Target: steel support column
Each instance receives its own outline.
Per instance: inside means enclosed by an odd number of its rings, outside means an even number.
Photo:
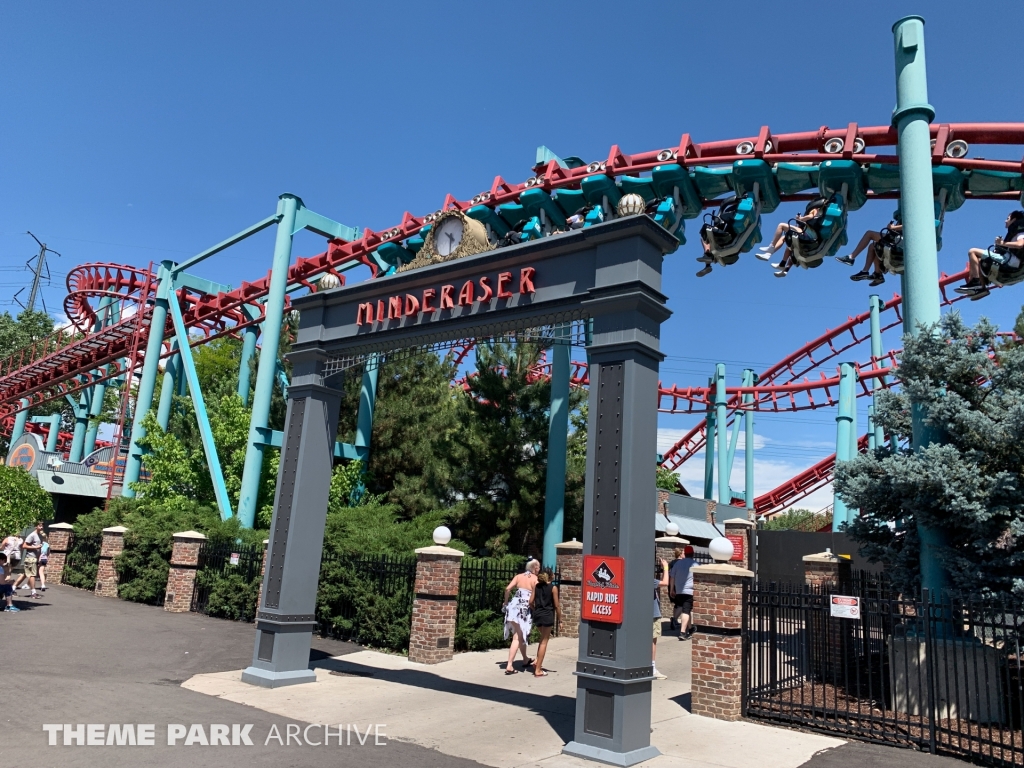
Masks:
[[[905,268],[903,277],[904,297],[904,334],[918,335],[920,325],[935,324],[940,318],[937,253],[929,123],[934,119],[935,111],[928,101],[924,30],[924,20],[919,16],[908,16],[893,24],[897,99],[892,121],[897,130],[900,180],[900,204],[903,221]],[[921,587],[939,592],[949,585],[948,577],[940,562],[939,552],[945,545],[945,536],[941,530],[917,523],[920,546]],[[925,414],[920,406],[912,406],[912,442],[914,451],[920,451],[939,438],[924,422]]]
[[[242,348],[239,369],[237,393],[244,407],[248,405],[250,392],[251,362],[254,355],[260,330],[260,324],[253,324],[243,330]]]
[[[725,364],[717,364],[715,375],[715,400],[718,461],[718,504],[727,505],[731,503],[731,493],[729,479],[729,468],[727,464],[728,456],[727,403],[725,374]]]
[[[122,494],[126,497],[135,497],[136,493],[132,486],[139,480],[142,460],[142,451],[137,442],[146,434],[141,422],[151,410],[168,313],[168,297],[171,285],[170,262],[164,261],[158,269],[158,285],[155,296],[141,377],[137,390],[135,411],[132,423],[130,445],[126,458]],[[128,397],[131,383],[126,381],[123,396]],[[114,460],[118,459],[115,452]]]
[[[716,431],[715,414],[713,406],[709,405],[706,416],[705,447],[704,499],[711,500],[714,494],[715,450]],[[713,380],[709,380],[710,385]]]
[[[856,404],[855,398],[856,370],[852,363],[840,363],[840,372],[839,399],[837,418],[836,463],[850,460],[853,456],[850,445],[856,445],[856,438],[852,438]],[[850,519],[849,510],[838,494],[834,494],[833,517],[832,531],[840,531]]]
[[[744,452],[745,482],[744,490],[745,506],[748,512],[748,518],[754,509],[754,411],[750,408],[744,412],[745,441]],[[743,386],[754,386],[756,375],[753,369],[744,369]],[[742,400],[745,405],[752,406],[754,398],[754,394],[744,394]]]
[[[878,295],[872,294],[869,298],[871,346],[871,351],[874,367],[882,365],[881,359],[883,352],[880,324],[880,314],[882,303]],[[884,376],[882,379],[871,379],[872,395],[871,417],[869,427],[871,431],[869,440],[873,441],[872,448],[881,447],[884,443],[884,432],[881,426],[874,423],[877,410],[879,392],[888,381]]]
[[[95,450],[99,427],[99,419],[102,412],[107,384],[105,383],[95,384],[91,389],[91,401],[89,413],[89,425],[85,437],[83,448],[83,457],[86,457]]]
[[[83,452],[86,434],[87,434],[90,405],[91,389],[86,389],[81,394],[76,404],[73,397],[68,396],[68,401],[73,410],[75,422],[72,441],[68,458],[69,462],[82,462]]]
[[[555,331],[562,343],[555,343],[551,349],[552,362],[551,373],[551,402],[550,406],[546,477],[544,524],[542,558],[543,566],[556,567],[556,545],[564,541],[564,520],[567,437],[569,420],[570,370],[570,343],[568,338],[569,326],[564,326]]]
[[[14,425],[9,443],[12,444],[24,434],[26,425],[29,415],[29,411],[30,403],[28,399],[24,398],[20,400],[21,410],[16,413]]]
[[[181,366],[181,357],[178,351],[179,345],[178,339],[174,338],[171,343],[171,353],[165,364],[164,373],[161,389],[157,415],[157,421],[162,430],[167,431],[172,407],[173,399],[177,389]]]
[[[297,196],[285,194],[279,198],[278,213],[281,217],[278,226],[263,328],[263,341],[257,373],[247,448],[244,463],[238,507],[238,516],[242,527],[251,528],[254,522],[263,462],[264,445],[259,430],[268,428],[272,393],[276,374],[280,334],[284,316],[284,308],[297,209],[301,202]]]

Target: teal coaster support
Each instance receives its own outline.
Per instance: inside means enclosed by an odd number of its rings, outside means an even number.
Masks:
[[[171,353],[165,364],[164,373],[161,389],[157,415],[157,421],[162,430],[167,431],[173,402],[173,398],[177,390],[181,367],[181,363],[178,339],[176,335],[171,344]]]
[[[725,364],[716,364],[715,379],[715,390],[716,430],[718,457],[718,504],[727,505],[731,503],[731,494],[729,480],[728,454],[727,405],[725,372]]]
[[[69,450],[68,461],[73,462],[82,462],[83,452],[89,417],[91,390],[86,388],[80,395],[77,401],[71,395],[65,396],[71,406],[75,422],[73,432],[72,444]]]
[[[16,413],[15,421],[10,440],[11,445],[24,434],[29,414],[30,401],[26,398],[20,399],[21,410]]]
[[[544,566],[556,568],[556,546],[564,540],[565,481],[567,456],[567,442],[569,418],[570,374],[570,343],[568,339],[569,326],[562,326],[555,330],[558,341],[551,347],[551,402],[550,406],[546,477],[543,548],[542,546],[542,561]]]
[[[293,238],[296,231],[296,215],[302,200],[292,194],[284,194],[279,197],[277,233],[263,328],[263,341],[257,373],[248,441],[243,470],[238,507],[238,516],[242,527],[251,528],[255,518],[263,460],[264,445],[259,430],[268,428],[272,392],[276,375],[281,325],[283,321],[288,272],[290,266]]]
[[[705,500],[711,500],[714,494],[715,448],[716,432],[715,411],[713,406],[709,406],[706,418],[705,443],[705,461],[704,496]],[[714,379],[709,379],[709,386],[713,383]]]
[[[876,367],[882,364],[881,359],[883,352],[882,339],[880,327],[880,314],[882,303],[878,295],[872,294],[869,298],[871,346],[871,353]],[[880,448],[884,443],[884,433],[882,427],[874,423],[874,417],[877,412],[878,398],[878,393],[887,383],[887,376],[880,379],[872,379],[872,404],[870,409],[869,432],[869,443],[871,448]]]
[[[136,494],[133,484],[138,482],[141,473],[142,451],[137,442],[146,434],[141,422],[151,409],[167,320],[171,279],[169,267],[170,262],[163,262],[158,270],[158,284],[154,300],[142,372],[137,392],[135,411],[131,429],[131,436],[128,453],[126,457],[122,491],[123,497],[134,498]],[[126,382],[126,387],[130,388],[130,382]]]
[[[855,454],[856,438],[854,429],[856,401],[855,395],[856,373],[855,365],[849,363],[840,363],[839,400],[837,418],[836,464],[842,461],[849,461]],[[834,494],[832,531],[839,532],[850,520],[850,511],[838,494]]]
[[[61,417],[61,413],[56,413],[49,416],[35,416],[30,418],[33,423],[44,424],[48,424],[48,429],[47,438],[44,449],[48,452],[56,452],[57,450]]]
[[[903,220],[905,267],[903,278],[904,314],[904,334],[918,335],[920,326],[938,322],[940,318],[937,253],[929,123],[935,118],[935,111],[928,101],[924,30],[924,19],[919,16],[908,16],[893,24],[896,78],[896,106],[891,120],[897,131],[900,181],[900,204]],[[939,552],[947,545],[943,531],[919,524],[921,587],[939,592],[949,586],[949,578],[939,559]],[[925,413],[915,405],[912,411],[912,445],[916,452],[941,438],[924,423]]]
[[[745,471],[744,502],[749,516],[754,510],[754,412],[751,407],[754,401],[754,394],[744,394],[741,401],[748,406],[743,415],[745,431],[744,465]],[[752,387],[755,383],[756,375],[753,369],[744,369],[743,386]]]
[[[248,406],[250,393],[251,363],[256,349],[258,337],[260,332],[261,324],[256,323],[245,328],[242,333],[242,347],[239,371],[237,393],[242,402],[243,406]],[[247,305],[242,308],[248,314],[256,311]]]
[[[178,342],[180,365],[188,385],[215,494],[221,518],[225,520],[232,517],[232,510],[205,403],[188,340],[188,335],[177,299],[169,301],[169,308]],[[170,287],[171,295],[175,295],[173,281]]]

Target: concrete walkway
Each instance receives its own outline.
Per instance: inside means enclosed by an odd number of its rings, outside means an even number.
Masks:
[[[575,664],[578,647],[577,640],[554,638],[545,665],[550,674],[540,679],[528,674],[502,675],[507,651],[458,654],[451,662],[429,666],[411,663],[405,657],[366,650],[312,663],[317,672],[317,683],[271,690],[258,688],[240,682],[239,671],[195,675],[182,687],[306,722],[386,722],[388,737],[499,768],[585,766],[594,764],[559,754],[563,745],[572,738],[575,707]],[[689,714],[690,644],[668,636],[659,641],[658,666],[670,679],[654,683],[652,742],[664,753],[646,764],[653,768],[715,766],[734,768],[796,768],[820,751],[845,744],[841,740],[746,722],[726,723]]]

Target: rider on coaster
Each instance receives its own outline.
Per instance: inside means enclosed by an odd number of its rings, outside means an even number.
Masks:
[[[1015,210],[1010,213],[1005,222],[1007,233],[1005,238],[996,238],[993,246],[985,249],[979,248],[970,248],[968,254],[968,262],[969,276],[964,285],[955,289],[955,292],[975,298],[980,298],[988,293],[986,272],[995,264],[1011,270],[1018,269],[1024,258],[1024,210]]]
[[[740,202],[739,198],[733,198],[722,204],[718,212],[712,215],[710,223],[703,224],[700,230],[700,236],[703,248],[703,255],[696,260],[707,265],[695,274],[698,278],[711,273],[714,256],[711,251],[712,243],[720,247],[726,247],[737,237],[732,231],[732,226],[736,216]]]
[[[795,216],[796,224],[779,223],[770,246],[762,246],[755,255],[758,259],[768,261],[786,242],[787,246],[783,259],[779,262],[770,264],[775,270],[774,275],[780,278],[786,276],[794,263],[792,250],[789,246],[789,239],[794,235],[813,234],[815,239],[819,239],[818,230],[828,204],[828,198],[820,197],[808,202],[804,215]]]
[[[881,254],[886,246],[892,247],[898,243],[902,236],[902,224],[892,219],[888,226],[879,231],[866,231],[852,253],[846,256],[836,256],[836,260],[848,266],[853,266],[858,255],[871,245],[867,256],[864,270],[852,275],[850,279],[856,281],[871,279],[870,286],[875,286],[884,282],[884,269],[881,259]]]

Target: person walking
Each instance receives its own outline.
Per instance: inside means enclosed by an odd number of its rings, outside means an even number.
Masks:
[[[42,540],[42,544],[39,557],[38,566],[38,570],[40,586],[40,591],[46,591],[45,569],[48,562],[48,555],[50,546],[48,542],[48,535],[45,531],[40,534]]]
[[[0,545],[0,551],[8,557],[8,564],[11,574],[20,567],[22,555],[22,547],[24,540],[19,534],[15,533],[4,538]],[[20,579],[20,574],[11,579],[12,590],[16,588],[16,581]]]
[[[662,633],[662,619],[659,593],[661,588],[669,585],[669,565],[663,558],[658,558],[658,564],[656,565],[654,582],[653,625],[652,658],[652,671],[654,678],[663,680],[668,677],[658,671],[656,665],[656,652],[657,642]]]
[[[527,563],[525,572],[517,575],[510,581],[505,590],[503,608],[505,616],[504,631],[504,640],[512,637],[505,674],[510,676],[518,671],[512,667],[517,651],[521,652],[525,667],[533,666],[534,660],[527,656],[528,641],[532,626],[532,619],[530,607],[531,597],[537,583],[537,575],[541,564],[534,558]],[[513,588],[515,592],[510,599]]]
[[[561,612],[558,592],[558,588],[554,583],[553,570],[549,567],[543,569],[538,575],[538,582],[530,598],[531,613],[534,624],[538,629],[540,635],[539,644],[534,670],[534,677],[540,677],[547,676],[548,672],[544,670],[543,665],[550,636],[556,621],[561,621]]]
[[[34,529],[24,540],[22,547],[22,553],[23,573],[13,587],[17,590],[23,578],[27,582],[27,586],[30,591],[29,598],[40,599],[41,595],[36,592],[36,578],[38,574],[38,562],[42,544],[43,522],[37,521]]]
[[[21,610],[13,605],[13,599],[14,591],[12,583],[14,579],[12,572],[13,568],[11,564],[11,560],[5,552],[0,552],[0,596],[5,602],[4,612],[18,612]]]
[[[690,623],[693,604],[693,578],[692,569],[696,564],[693,555],[694,551],[692,546],[687,545],[684,549],[675,549],[676,559],[670,568],[669,583],[669,595],[673,603],[673,621],[678,623],[679,629],[678,639],[682,641],[689,639],[693,633]]]

